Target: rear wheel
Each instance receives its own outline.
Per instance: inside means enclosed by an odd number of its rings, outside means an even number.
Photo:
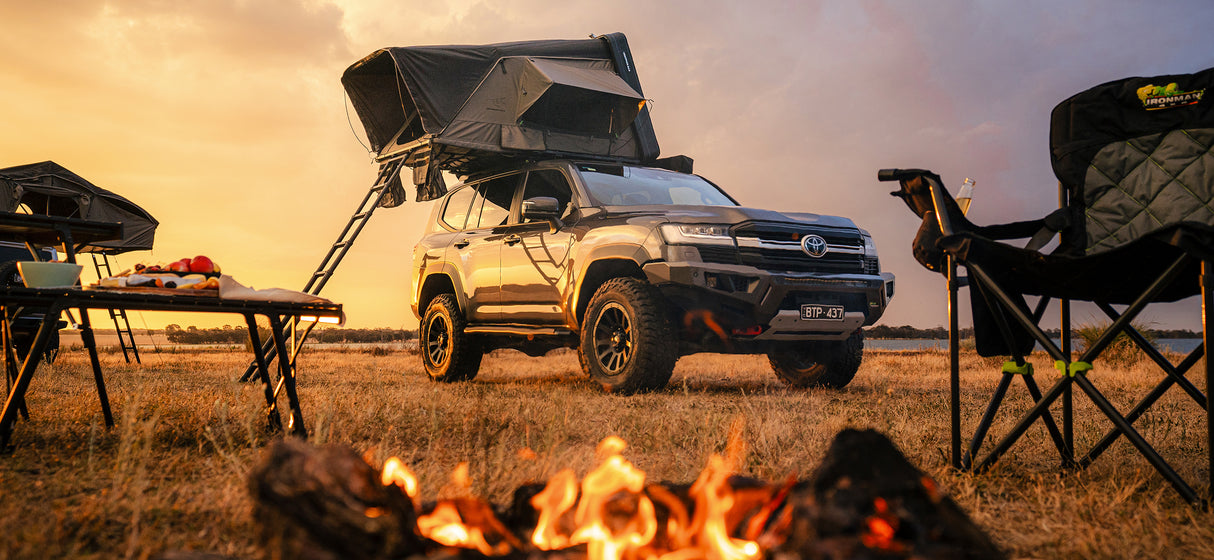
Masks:
[[[672,327],[666,315],[664,301],[656,288],[642,281],[631,278],[618,278],[607,281],[595,293],[589,304],[582,326],[579,356],[584,371],[608,392],[628,394],[661,389],[668,383],[678,355]]]
[[[466,321],[459,309],[458,304],[453,294],[443,294],[434,298],[430,303],[423,318],[419,335],[419,347],[425,369],[431,379],[440,382],[454,382],[473,380],[477,374],[482,357],[482,350],[473,337],[465,332]]]
[[[853,379],[861,364],[863,355],[863,336],[860,330],[846,339],[841,341],[789,344],[768,353],[769,362],[777,377],[788,386],[799,388],[821,387],[828,388],[843,388]]]

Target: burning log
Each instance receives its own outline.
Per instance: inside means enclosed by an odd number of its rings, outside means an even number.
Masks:
[[[266,549],[278,553],[272,557],[308,560],[377,559],[397,558],[421,549],[421,540],[416,533],[417,518],[412,502],[398,485],[383,485],[381,474],[350,448],[334,445],[316,447],[296,439],[283,439],[275,443],[249,476],[249,490],[253,498],[253,516],[260,528],[260,540]]]
[[[694,484],[644,483],[644,474],[618,455],[624,442],[612,437],[599,446],[606,459],[579,483],[571,471],[561,472],[545,485],[527,485],[516,489],[512,504],[503,509],[470,497],[415,507],[416,481],[387,467],[381,475],[352,450],[333,446],[316,448],[292,439],[276,443],[249,477],[255,516],[262,528],[262,542],[270,557],[318,559],[415,557],[430,560],[755,560],[765,557],[795,560],[858,558],[1004,558],[1001,552],[952,500],[940,493],[932,479],[911,465],[889,440],[877,432],[846,430],[837,436],[820,467],[809,481],[788,480],[780,485],[731,475],[724,460],[716,456]]]
[[[837,436],[809,483],[790,498],[793,522],[787,541],[775,549],[795,553],[804,560],[834,558],[894,558],[979,559],[1006,557],[952,499],[942,494],[933,480],[913,466],[888,438],[875,431],[844,430]]]

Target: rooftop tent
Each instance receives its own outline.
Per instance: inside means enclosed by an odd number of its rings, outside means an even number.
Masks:
[[[0,212],[18,212],[110,222],[121,222],[123,226],[123,239],[116,241],[106,241],[78,248],[77,252],[96,252],[113,254],[135,250],[151,250],[158,221],[140,207],[121,196],[99,187],[52,161],[43,162],[0,169]]]
[[[440,197],[444,188],[430,184],[438,168],[464,175],[492,168],[511,156],[576,155],[640,162],[656,159],[659,149],[625,36],[617,33],[591,39],[529,41],[477,46],[392,47],[377,51],[347,69],[341,80],[365,129],[372,148],[381,158],[411,152],[406,164],[414,168],[419,201]],[[396,205],[404,200],[398,194],[388,205]]]

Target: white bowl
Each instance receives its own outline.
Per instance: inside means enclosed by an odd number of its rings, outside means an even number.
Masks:
[[[21,261],[17,263],[18,270],[22,277],[25,286],[31,288],[49,288],[72,287],[76,285],[83,267],[80,265],[69,263],[49,262]]]

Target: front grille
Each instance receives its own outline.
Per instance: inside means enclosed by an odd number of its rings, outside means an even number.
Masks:
[[[736,260],[741,264],[772,271],[837,273],[866,273],[868,268],[863,257],[864,246],[859,231],[855,229],[773,223],[747,223],[734,228],[733,232],[739,246]],[[811,233],[820,236],[828,243],[829,251],[820,258],[809,257],[801,248],[800,240]]]
[[[863,273],[864,269],[861,255],[852,255],[829,253],[820,258],[812,258],[798,248],[797,250],[779,249],[739,248],[740,263],[762,269],[774,271],[805,272],[838,273]]]

